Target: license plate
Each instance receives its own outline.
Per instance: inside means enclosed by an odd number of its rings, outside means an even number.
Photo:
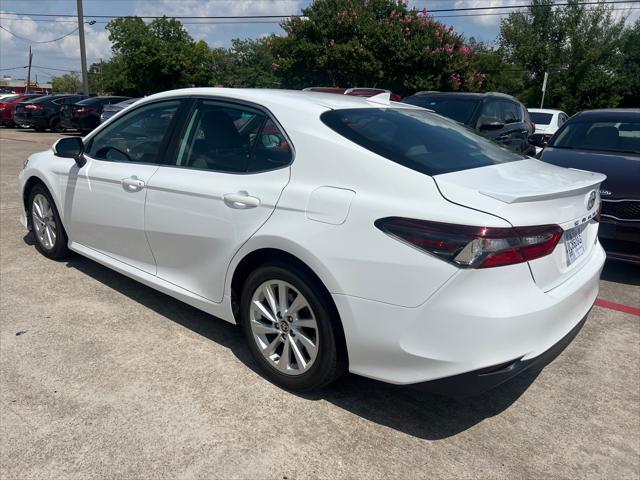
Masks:
[[[565,231],[565,242],[564,242],[567,255],[567,265],[571,265],[578,258],[583,254],[585,250],[581,230],[581,225]]]

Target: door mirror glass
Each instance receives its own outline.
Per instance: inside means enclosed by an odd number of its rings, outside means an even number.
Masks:
[[[56,142],[53,147],[54,153],[57,156],[65,158],[72,158],[76,159],[82,155],[84,151],[84,145],[80,137],[69,137],[67,138],[63,138]]]
[[[478,128],[481,130],[496,130],[500,129],[504,127],[504,123],[498,119],[494,117],[481,117],[478,123]]]

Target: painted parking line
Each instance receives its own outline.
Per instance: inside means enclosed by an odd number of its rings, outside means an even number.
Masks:
[[[640,316],[640,308],[630,306],[621,304],[598,298],[595,303],[595,305],[604,308],[618,311],[638,316]]]

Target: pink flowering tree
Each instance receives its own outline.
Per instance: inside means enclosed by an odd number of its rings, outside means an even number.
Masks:
[[[420,90],[445,90],[476,91],[482,89],[486,76],[476,68],[474,49],[465,43],[465,38],[448,26],[436,20],[425,10],[409,9],[404,1],[394,0],[317,0],[303,11],[304,17],[286,20],[281,25],[286,35],[272,39],[272,52],[274,59],[274,70],[279,75],[282,86],[296,88],[311,86],[372,87],[386,88],[404,95]]]

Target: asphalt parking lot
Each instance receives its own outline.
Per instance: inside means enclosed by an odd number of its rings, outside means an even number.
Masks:
[[[38,254],[20,224],[16,177],[28,154],[48,148],[59,135],[21,130],[0,129],[0,324],[0,476],[7,479],[142,478],[511,478],[640,478],[640,316],[596,305],[579,336],[555,361],[539,373],[529,373],[478,398],[453,400],[349,375],[320,394],[301,396],[283,391],[260,377],[238,329],[79,256],[55,263]],[[600,299],[631,307],[640,307],[640,268],[608,262],[601,283]]]

